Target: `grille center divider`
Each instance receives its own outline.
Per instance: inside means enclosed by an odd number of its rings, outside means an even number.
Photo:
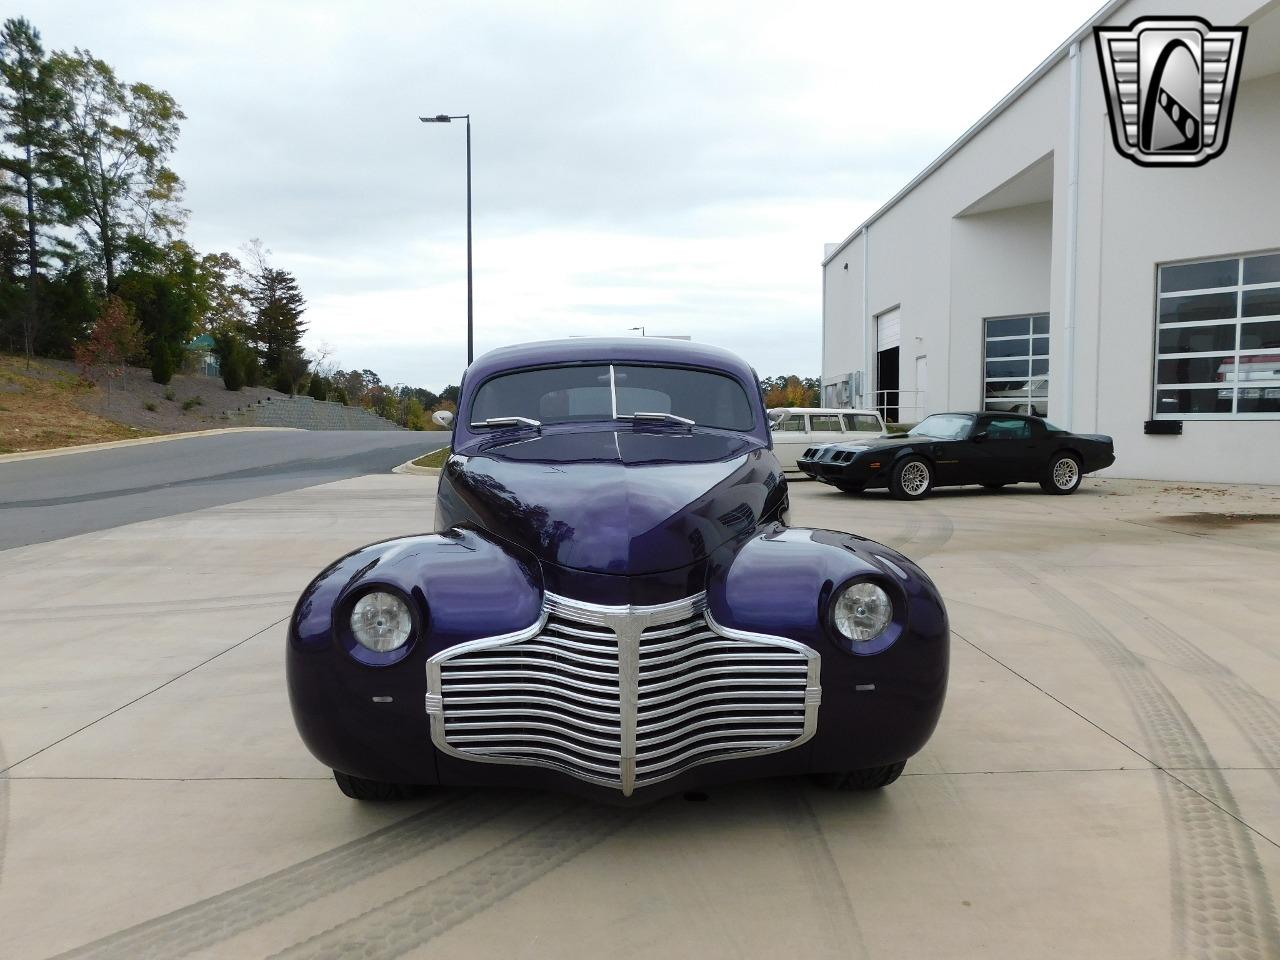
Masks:
[[[672,777],[697,764],[777,752],[798,746],[814,735],[820,695],[818,651],[792,640],[720,627],[708,614],[705,593],[670,603],[651,606],[602,606],[546,593],[540,618],[524,631],[458,644],[428,659],[426,704],[434,745],[444,753],[471,761],[549,767],[629,795],[636,788]]]

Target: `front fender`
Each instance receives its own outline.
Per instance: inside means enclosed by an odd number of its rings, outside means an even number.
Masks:
[[[949,626],[944,603],[934,583],[918,566],[892,548],[845,532],[771,526],[731,554],[719,555],[708,580],[708,604],[712,617],[722,626],[796,640],[820,651],[822,700],[813,748],[814,770],[843,770],[889,763],[908,758],[920,749],[934,730],[943,705],[949,668]],[[845,640],[830,623],[830,606],[838,591],[850,580],[871,579],[887,590],[895,606],[894,621],[881,639],[864,645]]]
[[[437,779],[424,701],[426,661],[433,654],[458,642],[522,629],[539,619],[543,589],[537,565],[473,531],[456,530],[402,538],[369,545],[342,557],[319,574],[299,597],[290,625],[285,662],[292,714],[305,745],[322,764],[350,774],[390,782],[429,783]],[[414,614],[415,630],[405,647],[391,654],[377,654],[354,643],[345,619],[358,596],[371,589],[390,589],[405,598]]]

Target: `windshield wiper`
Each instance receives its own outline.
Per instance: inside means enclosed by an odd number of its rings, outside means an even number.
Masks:
[[[694,420],[670,413],[648,412],[638,411],[630,415],[620,414],[615,419],[626,420],[671,423],[691,427],[695,425]]]
[[[469,424],[472,429],[492,428],[508,426],[513,427],[529,427],[541,430],[542,423],[538,420],[520,416],[503,416],[490,418]]]

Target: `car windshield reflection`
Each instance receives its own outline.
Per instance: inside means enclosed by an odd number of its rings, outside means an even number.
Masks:
[[[918,436],[946,440],[960,439],[967,435],[973,422],[972,416],[955,414],[937,414],[927,417],[908,432],[908,436]]]

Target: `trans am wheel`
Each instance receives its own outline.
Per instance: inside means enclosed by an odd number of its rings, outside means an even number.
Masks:
[[[834,481],[834,486],[843,493],[850,494],[860,494],[863,490],[863,485],[852,481]]]
[[[889,785],[899,778],[905,767],[906,760],[889,765],[837,773],[823,773],[813,775],[813,782],[822,788],[842,791],[869,790],[879,789]]]
[[[1067,495],[1073,493],[1080,485],[1082,478],[1081,461],[1072,453],[1058,453],[1051,458],[1045,477],[1040,482],[1041,488],[1047,493],[1058,495]]]
[[[911,457],[897,464],[893,469],[890,486],[892,496],[900,500],[918,500],[928,495],[931,489],[933,480],[931,467],[926,461],[918,457]]]
[[[352,799],[363,801],[387,801],[409,799],[418,794],[418,788],[410,785],[380,782],[354,776],[335,770],[333,772],[335,781],[343,794]]]

